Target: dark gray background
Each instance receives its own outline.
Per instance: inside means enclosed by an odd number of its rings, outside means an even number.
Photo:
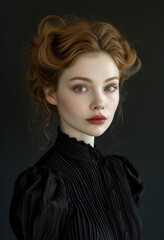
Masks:
[[[69,14],[73,14],[82,17],[90,17],[97,20],[108,21],[115,25],[127,38],[136,49],[143,65],[142,70],[134,77],[129,80],[126,85],[128,92],[126,100],[124,104],[124,120],[122,125],[116,128],[113,133],[116,139],[112,138],[109,131],[96,140],[96,144],[99,149],[106,153],[125,154],[135,166],[139,172],[141,177],[145,184],[146,191],[139,210],[143,224],[143,240],[160,240],[164,239],[163,223],[164,216],[163,211],[163,178],[162,174],[163,170],[163,134],[162,134],[164,118],[163,109],[163,89],[164,85],[163,66],[164,21],[163,16],[162,0],[150,1],[123,1],[113,0],[89,1],[84,0],[80,2],[74,0],[70,1],[63,0],[57,1],[48,0],[28,1],[23,0],[19,1],[1,1],[1,21],[0,30],[1,36],[0,40],[1,52],[0,56],[1,66],[1,95],[1,118],[1,145],[1,168],[1,224],[0,239],[4,240],[11,239],[15,239],[10,227],[8,218],[9,206],[12,194],[14,181],[19,173],[31,165],[35,163],[44,152],[39,150],[31,144],[32,135],[28,130],[28,121],[32,119],[33,109],[25,79],[25,75],[28,69],[27,50],[30,38],[36,33],[38,22],[47,15],[52,14],[63,16]],[[38,143],[44,138],[40,133]],[[39,129],[35,123],[34,128]]]

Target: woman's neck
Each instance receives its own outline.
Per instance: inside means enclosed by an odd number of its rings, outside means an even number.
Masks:
[[[75,138],[79,141],[83,141],[87,144],[90,144],[93,148],[94,146],[95,137],[93,136],[91,136],[79,131],[77,131],[74,129],[67,129],[69,128],[65,129],[64,127],[60,126],[61,131],[69,136],[69,137],[74,138]]]

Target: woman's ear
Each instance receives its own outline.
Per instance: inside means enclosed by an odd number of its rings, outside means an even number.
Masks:
[[[48,87],[44,87],[44,91],[45,97],[48,102],[53,105],[57,105],[56,95],[53,89]]]

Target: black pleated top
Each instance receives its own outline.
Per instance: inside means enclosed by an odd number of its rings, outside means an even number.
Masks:
[[[137,210],[143,193],[143,184],[140,180],[137,172],[129,161],[124,157],[115,155],[107,156],[102,155],[100,151],[83,142],[70,137],[59,130],[55,145],[51,147],[45,155],[33,166],[21,173],[17,179],[14,189],[14,194],[11,202],[10,211],[10,224],[18,240],[124,240],[137,240],[141,239],[141,234],[142,224]]]

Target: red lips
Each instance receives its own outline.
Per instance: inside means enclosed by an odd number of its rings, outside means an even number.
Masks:
[[[93,116],[93,117],[89,119],[85,119],[91,124],[96,125],[100,125],[104,124],[106,119],[107,119],[105,116],[101,115],[95,115],[97,116]]]
[[[106,120],[106,117],[102,115],[98,115],[94,116],[91,118],[86,120]]]

